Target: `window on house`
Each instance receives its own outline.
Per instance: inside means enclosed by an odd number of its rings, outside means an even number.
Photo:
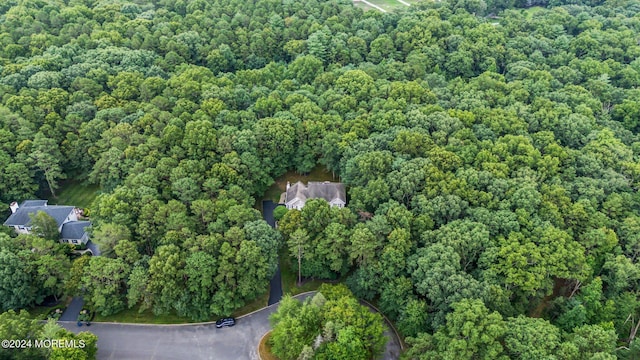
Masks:
[[[79,242],[76,240],[72,240],[73,243],[76,244]]]

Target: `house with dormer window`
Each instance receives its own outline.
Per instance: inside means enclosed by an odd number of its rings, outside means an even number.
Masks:
[[[344,184],[340,183],[326,181],[324,182],[310,182],[306,185],[299,181],[293,185],[287,184],[286,192],[284,194],[284,203],[287,209],[297,209],[299,210],[303,208],[307,200],[314,199],[324,199],[333,207],[338,207],[343,208],[346,204],[346,192]]]
[[[3,225],[13,228],[19,234],[31,234],[32,228],[31,217],[41,211],[45,213],[55,220],[57,224],[61,243],[68,243],[76,245],[85,245],[90,240],[86,229],[92,225],[89,221],[78,221],[78,215],[81,211],[73,206],[55,205],[48,205],[48,200],[26,200],[19,205],[15,202],[10,203],[11,214],[4,223]]]

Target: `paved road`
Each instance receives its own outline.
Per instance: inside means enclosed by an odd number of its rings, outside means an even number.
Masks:
[[[151,359],[158,360],[168,359],[213,360],[257,360],[257,345],[264,334],[270,330],[268,316],[278,308],[274,305],[238,319],[234,327],[217,329],[214,324],[198,325],[139,325],[104,323],[94,323],[89,327],[84,326],[78,327],[75,322],[65,322],[60,324],[72,332],[89,331],[98,336],[98,359],[129,360]],[[301,300],[310,295],[301,295]]]
[[[78,316],[84,304],[84,300],[80,297],[74,297],[69,305],[61,316],[59,321],[73,321],[73,322],[77,321]]]
[[[268,316],[277,309],[277,305],[273,305],[238,319],[234,327],[217,329],[214,324],[198,325],[141,325],[102,323],[94,323],[89,327],[84,326],[78,327],[75,322],[60,322],[62,326],[73,332],[90,331],[98,336],[98,348],[97,359],[102,360],[111,359],[118,360],[139,359],[168,360],[178,359],[201,360],[209,359],[222,360],[257,360],[257,345],[264,334],[270,330]],[[388,330],[384,333],[389,337],[386,350],[382,358],[386,360],[394,360],[399,358],[400,346],[396,337]],[[304,294],[296,297],[302,299],[314,294]]]
[[[268,302],[268,305],[272,305],[280,301],[283,295],[281,274],[279,264],[274,275],[270,282],[270,290]],[[263,201],[263,216],[266,222],[273,227],[275,227],[275,220],[273,214],[274,209],[279,205],[270,200],[265,200],[267,201]]]

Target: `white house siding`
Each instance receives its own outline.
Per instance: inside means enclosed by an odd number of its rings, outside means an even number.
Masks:
[[[294,200],[286,204],[287,209],[294,209],[301,210],[305,203],[300,201],[299,199],[294,199]]]
[[[65,224],[69,222],[73,222],[78,221],[78,219],[75,211],[72,211],[60,226],[59,225],[58,232],[60,233],[62,232],[62,228],[64,225]]]
[[[290,202],[285,204],[288,210],[289,209],[294,209],[301,210],[304,206],[306,202],[303,202],[297,199],[294,199],[294,200]],[[342,208],[346,205],[342,200],[338,199],[334,199],[328,204],[332,207],[337,207]]]
[[[29,234],[31,230],[23,226],[14,226],[16,233],[21,234]]]
[[[89,240],[88,235],[86,231],[81,239],[60,239],[60,242],[63,243],[70,243],[75,245],[86,244],[87,244],[88,240]],[[75,240],[76,242],[73,241]]]

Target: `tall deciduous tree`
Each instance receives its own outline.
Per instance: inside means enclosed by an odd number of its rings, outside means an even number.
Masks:
[[[421,339],[424,352],[414,357],[422,359],[440,359],[444,360],[455,359],[507,359],[500,341],[506,330],[504,322],[500,314],[495,312],[491,313],[480,300],[473,300],[465,299],[452,305],[454,311],[447,315],[446,325],[439,330],[433,335]]]
[[[29,252],[21,251],[16,253],[6,248],[0,248],[0,310],[5,311],[12,309],[18,309],[33,305],[36,299],[36,289],[33,278],[33,269],[29,262]],[[6,235],[0,234],[1,237]]]
[[[302,263],[303,255],[304,257],[309,246],[309,237],[307,233],[304,229],[297,229],[292,233],[287,242],[289,250],[291,256],[297,259],[298,267],[298,284],[301,284]]]
[[[81,285],[82,289],[86,292],[84,298],[98,312],[103,316],[107,316],[118,312],[125,308],[125,299],[126,281],[129,275],[130,270],[129,266],[120,259],[115,259],[99,256],[90,258],[88,265],[85,267]]]
[[[38,320],[33,319],[27,311],[22,310],[18,313],[12,310],[5,312],[0,313],[0,337],[7,340],[11,339],[15,340],[20,339],[32,339],[32,343],[33,347],[26,347],[22,349],[0,348],[0,357],[4,359],[29,360],[32,359],[42,359],[46,358],[46,349],[39,348],[33,345],[33,341],[40,338],[43,326]]]
[[[48,240],[58,241],[60,236],[58,229],[58,225],[55,219],[43,211],[37,211],[39,212],[29,214],[31,220],[32,228],[32,232],[38,236],[42,237]]]
[[[100,248],[101,256],[113,257],[116,253],[115,249],[120,242],[124,240],[131,240],[131,233],[127,226],[119,224],[109,223],[104,223],[94,228],[91,234],[91,238]]]
[[[184,253],[175,245],[165,245],[159,247],[149,263],[149,289],[153,295],[153,309],[155,313],[161,314],[170,312],[180,300],[184,291],[184,270],[185,262]]]
[[[49,190],[54,197],[56,196],[55,190],[58,188],[58,181],[63,179],[66,177],[61,166],[62,155],[59,149],[58,145],[54,139],[47,137],[41,133],[37,133],[33,141],[30,157],[34,168],[42,172],[47,183]]]

